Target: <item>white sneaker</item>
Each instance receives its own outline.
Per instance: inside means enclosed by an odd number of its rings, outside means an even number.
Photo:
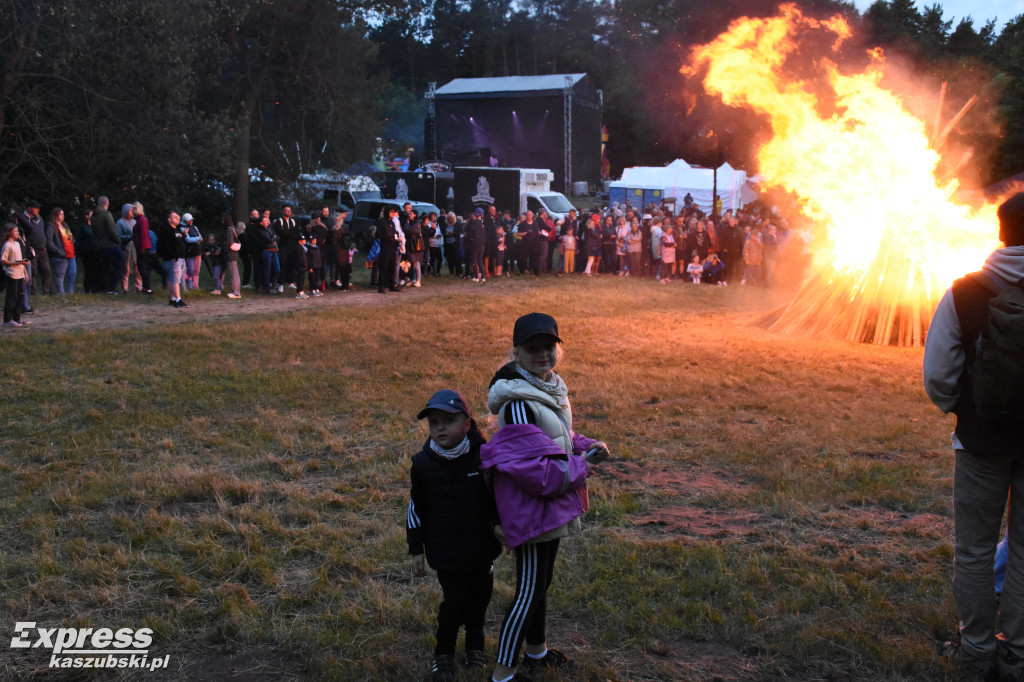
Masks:
[[[279,284],[277,288],[278,293],[283,293],[283,285],[281,285]]]
[[[296,294],[295,298],[298,299],[308,299],[309,297],[308,295],[301,291],[300,291]]]
[[[288,287],[291,289],[296,289],[296,287],[295,283],[289,283]]]
[[[228,292],[227,296],[228,298],[233,299],[239,299],[242,297],[238,294]]]

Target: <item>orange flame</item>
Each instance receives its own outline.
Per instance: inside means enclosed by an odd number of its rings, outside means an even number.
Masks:
[[[824,21],[806,17],[792,4],[782,6],[777,16],[762,19],[740,18],[712,42],[693,49],[692,65],[681,70],[691,75],[706,69],[704,88],[730,106],[746,107],[769,118],[773,137],[758,152],[759,170],[770,182],[800,197],[804,213],[824,230],[815,240],[813,269],[829,286],[844,279],[851,303],[866,294],[873,300],[859,305],[917,309],[923,331],[940,296],[955,278],[980,267],[988,253],[999,245],[994,203],[975,209],[956,204],[951,197],[959,185],[955,179],[941,186],[935,175],[941,156],[931,148],[925,124],[906,110],[899,95],[879,85],[887,67],[880,49],[869,53],[871,63],[863,73],[843,74],[836,63],[837,51],[851,34],[850,26],[839,15]],[[831,51],[809,64],[801,51],[810,35],[831,43]],[[800,62],[822,76],[814,81],[784,76],[785,70]],[[827,102],[833,102],[823,114],[821,89]]]

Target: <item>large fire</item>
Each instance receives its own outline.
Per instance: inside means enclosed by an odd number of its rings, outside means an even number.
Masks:
[[[843,74],[835,61],[841,44],[852,35],[849,25],[839,16],[822,22],[805,16],[793,5],[781,6],[778,16],[762,19],[740,18],[712,42],[695,49],[688,73],[706,72],[703,83],[707,92],[719,96],[726,105],[748,108],[769,118],[772,137],[758,152],[759,171],[772,183],[799,196],[804,213],[823,229],[813,242],[812,275],[791,304],[771,321],[772,330],[830,336],[879,344],[920,345],[938,300],[954,278],[979,268],[987,254],[999,245],[994,203],[977,210],[956,204],[951,198],[959,185],[955,179],[944,182],[935,179],[940,158],[926,125],[906,109],[900,96],[880,85],[887,68],[880,50],[870,53],[870,66],[861,73]],[[827,55],[807,64],[800,43],[811,35],[831,45]],[[803,74],[813,67],[814,80],[783,75],[800,61]]]

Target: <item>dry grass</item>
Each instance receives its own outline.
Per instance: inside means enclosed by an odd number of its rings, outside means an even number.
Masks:
[[[429,662],[438,589],[433,579],[410,580],[403,532],[408,462],[426,434],[413,417],[432,392],[442,386],[463,390],[482,424],[486,383],[506,353],[514,317],[534,309],[555,314],[566,342],[562,371],[572,391],[577,430],[609,442],[618,459],[595,474],[584,534],[565,543],[550,602],[551,642],[582,662],[579,679],[780,680],[953,680],[932,649],[956,624],[948,590],[951,556],[949,421],[928,403],[919,382],[921,352],[777,337],[747,324],[784,299],[758,290],[672,286],[610,278],[587,281],[526,278],[478,285],[427,280],[439,296],[177,326],[67,334],[5,335],[0,471],[2,603],[9,619],[58,626],[153,627],[155,650],[172,657],[172,672],[146,679],[201,679],[249,665],[244,679],[422,679]],[[45,669],[44,655],[7,649],[0,656],[0,678],[80,679]],[[488,631],[494,636],[512,590],[512,561],[501,557]]]

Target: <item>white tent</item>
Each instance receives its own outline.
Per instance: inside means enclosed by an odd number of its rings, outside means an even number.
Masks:
[[[708,168],[693,168],[681,158],[664,167],[631,167],[624,170],[621,180],[610,183],[609,188],[610,198],[623,194],[627,196],[640,196],[636,189],[649,190],[656,187],[665,199],[674,198],[677,210],[682,208],[685,195],[689,193],[697,206],[707,213],[711,212],[715,184],[714,171]],[[726,163],[717,170],[717,192],[723,203],[723,209],[739,209],[757,197],[747,183],[748,179],[745,171],[736,170]]]

